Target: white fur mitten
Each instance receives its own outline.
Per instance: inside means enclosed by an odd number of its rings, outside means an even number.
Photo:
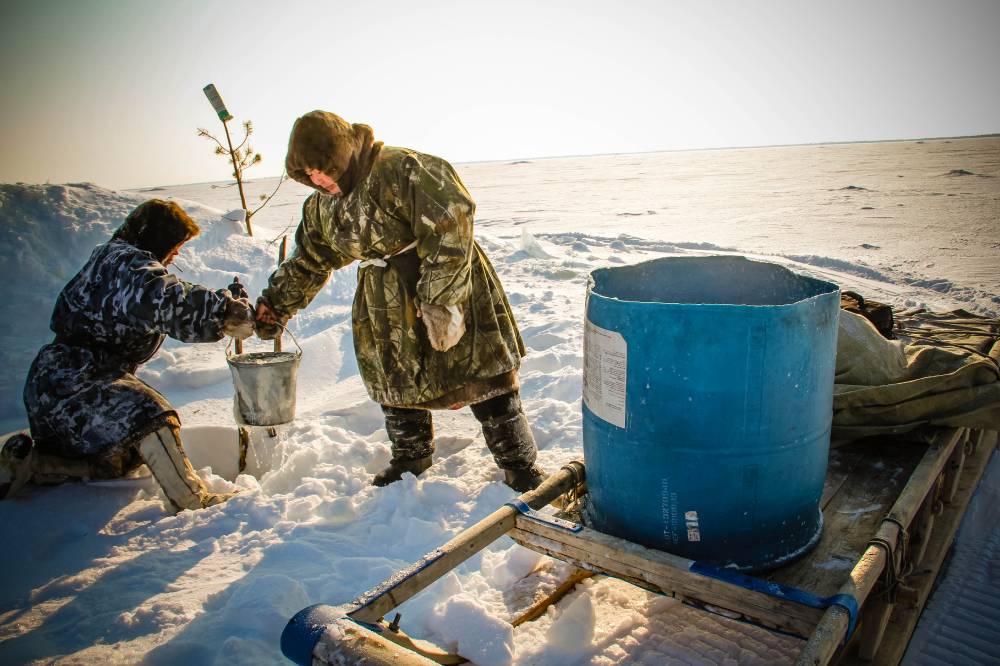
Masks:
[[[465,333],[464,313],[461,304],[443,306],[431,304],[421,304],[419,312],[419,316],[423,319],[430,343],[435,350],[444,352],[454,347]]]

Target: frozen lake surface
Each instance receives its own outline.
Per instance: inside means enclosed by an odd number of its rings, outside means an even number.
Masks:
[[[279,636],[289,616],[311,603],[343,604],[513,498],[495,467],[469,410],[435,413],[437,452],[429,472],[379,490],[368,484],[390,455],[380,410],[364,392],[354,358],[349,319],[356,268],[337,271],[310,307],[292,320],[291,329],[305,350],[298,380],[298,418],[272,438],[255,431],[247,472],[235,479],[232,386],[223,344],[186,345],[171,342],[139,373],[180,409],[188,453],[213,489],[243,488],[226,505],[169,516],[149,478],[30,489],[16,500],[0,502],[4,549],[0,557],[0,660],[6,663],[276,663]],[[772,260],[901,308],[964,309],[995,318],[1000,312],[1000,137],[577,157],[457,165],[477,204],[476,234],[502,279],[529,351],[521,371],[524,405],[547,470],[582,456],[580,414],[583,315],[587,275],[595,268],[667,256],[738,253]],[[456,650],[479,664],[783,663],[793,659],[802,642],[642,592],[613,579],[588,580],[541,619],[512,630],[506,622],[566,577],[570,568],[521,548],[504,538],[402,607],[404,630]],[[0,298],[4,303],[0,415],[6,430],[22,427],[21,385],[35,350],[50,339],[48,319],[56,293],[138,201],[154,197],[175,197],[204,228],[175,263],[182,279],[222,288],[237,274],[255,299],[275,264],[278,237],[293,233],[307,189],[290,181],[258,216],[253,239],[221,214],[239,206],[235,187],[210,183],[115,193],[93,185],[0,185]],[[253,194],[270,192],[276,180],[252,182]],[[247,352],[267,348],[248,340]]]

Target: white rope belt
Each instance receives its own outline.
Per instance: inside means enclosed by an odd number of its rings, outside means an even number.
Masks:
[[[383,268],[387,266],[387,261],[393,257],[413,249],[417,246],[417,241],[415,240],[405,247],[393,253],[386,255],[382,258],[376,258],[360,261],[359,268],[363,268],[369,266],[378,266]]]

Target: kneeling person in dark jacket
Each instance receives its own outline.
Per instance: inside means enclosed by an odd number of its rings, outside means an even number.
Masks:
[[[67,284],[57,299],[50,325],[56,340],[40,349],[28,373],[24,395],[34,447],[24,441],[7,443],[2,454],[7,467],[15,467],[15,482],[47,482],[74,477],[117,478],[145,462],[175,509],[196,509],[218,504],[231,495],[209,493],[185,456],[179,434],[180,422],[176,411],[161,394],[134,376],[138,368],[155,354],[167,335],[185,342],[212,342],[226,335],[242,339],[253,333],[253,311],[247,300],[235,300],[227,290],[212,290],[180,280],[166,270],[184,243],[201,230],[176,203],[154,199],[137,206],[108,242],[97,247],[82,270]]]

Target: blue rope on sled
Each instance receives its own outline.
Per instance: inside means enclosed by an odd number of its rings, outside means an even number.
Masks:
[[[859,610],[858,600],[851,594],[838,594],[827,597],[820,597],[807,591],[739,573],[730,569],[726,569],[704,562],[694,561],[688,569],[693,572],[773,597],[790,601],[814,608],[824,610],[834,605],[844,608],[849,613],[849,623],[843,644],[847,643],[856,628]]]

